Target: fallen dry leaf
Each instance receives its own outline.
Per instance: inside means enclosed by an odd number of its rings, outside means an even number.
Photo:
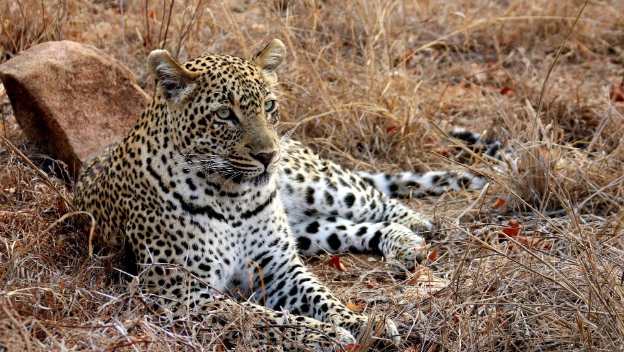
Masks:
[[[514,92],[512,88],[506,86],[502,88],[501,87],[500,94],[502,95],[506,95],[510,96],[514,94]]]
[[[346,305],[349,310],[356,312],[362,312],[364,309],[364,304],[361,302],[356,303],[349,301]]]
[[[622,79],[621,83],[618,85],[613,84],[611,87],[610,92],[610,100],[614,102],[624,102],[624,79]]]
[[[440,155],[442,156],[449,157],[452,155],[451,151],[447,148],[437,148],[435,152]]]
[[[359,344],[347,344],[345,347],[345,351],[354,352],[361,351],[363,348],[363,346]]]
[[[392,135],[397,133],[398,131],[398,127],[396,126],[390,126],[386,128],[386,131],[388,135]]]
[[[509,237],[513,237],[517,236],[520,232],[520,225],[518,221],[514,219],[513,219],[511,220],[510,220],[507,226],[502,229],[502,231],[505,235]]]
[[[435,262],[438,258],[438,253],[437,249],[432,249],[428,254],[427,258],[430,263]]]
[[[344,272],[346,271],[346,267],[345,266],[342,262],[339,256],[331,256],[331,257],[328,262],[330,265],[331,266],[338,270],[342,272]]]
[[[492,208],[495,209],[500,209],[506,206],[507,202],[505,199],[501,198],[496,198],[495,202],[492,204]]]
[[[514,236],[514,240],[521,245],[527,248],[531,249],[535,249],[545,251],[550,251],[552,248],[552,243],[549,241],[539,237],[531,236],[520,235],[515,237]],[[516,245],[516,243],[510,243],[508,249],[513,252],[520,252],[525,250],[520,246]]]

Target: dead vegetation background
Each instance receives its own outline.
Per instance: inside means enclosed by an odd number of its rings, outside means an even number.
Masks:
[[[568,350],[609,351],[624,350],[624,184],[624,2],[613,0],[579,1],[522,0],[316,1],[233,1],[183,0],[144,1],[82,0],[68,1],[0,0],[0,62],[41,41],[66,39],[97,45],[131,67],[149,92],[151,88],[143,67],[147,53],[162,45],[183,60],[206,51],[248,56],[273,37],[281,38],[290,50],[287,64],[281,69],[283,129],[297,128],[294,134],[325,156],[355,168],[393,171],[462,168],[452,160],[453,143],[441,132],[455,125],[469,128],[502,140],[516,152],[503,169],[480,157],[468,166],[491,177],[491,186],[482,192],[448,194],[438,198],[411,200],[413,206],[434,217],[441,231],[433,240],[429,264],[436,276],[449,279],[449,286],[430,297],[418,289],[427,276],[416,272],[400,279],[385,272],[382,263],[363,257],[343,256],[346,271],[335,270],[324,258],[310,260],[310,265],[352,308],[370,314],[383,312],[398,322],[406,340],[401,351],[499,351]],[[69,210],[60,197],[45,185],[45,180],[3,145],[0,149],[0,351],[87,350],[151,350],[155,351],[220,350],[217,332],[188,320],[166,325],[146,307],[133,279],[118,273],[119,256],[87,255],[87,231],[56,221]],[[14,121],[6,95],[0,88],[0,133],[43,167],[51,162],[26,141]],[[231,331],[257,332],[242,312],[233,316]],[[543,84],[550,68],[552,72],[542,95]],[[55,186],[70,197],[59,180]]]

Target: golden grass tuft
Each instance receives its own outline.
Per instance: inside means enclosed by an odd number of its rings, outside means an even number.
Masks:
[[[399,1],[201,1],[20,1],[0,0],[0,62],[41,41],[67,39],[92,44],[109,52],[134,70],[147,90],[151,89],[143,64],[151,49],[163,46],[183,60],[207,51],[249,56],[273,36],[285,41],[289,54],[286,65],[280,69],[283,131],[295,128],[294,135],[323,155],[353,168],[394,171],[462,168],[446,157],[454,144],[438,131],[460,125],[502,140],[515,152],[504,169],[481,157],[468,167],[491,177],[491,186],[483,192],[464,192],[408,202],[433,217],[441,231],[431,242],[439,257],[430,265],[434,273],[449,280],[451,285],[432,296],[422,295],[414,273],[402,277],[390,276],[380,260],[370,261],[367,256],[345,256],[346,272],[334,270],[324,259],[310,259],[310,265],[343,301],[352,303],[366,314],[382,313],[396,320],[405,339],[401,351],[621,350],[624,345],[624,130],[624,104],[609,94],[624,76],[624,2],[613,0],[589,2],[575,26],[575,17],[586,1],[515,0]],[[56,221],[70,211],[61,198],[71,196],[60,181],[50,178],[52,185],[3,144],[0,148],[0,345],[11,351],[84,350],[219,350],[219,334],[239,331],[253,339],[254,321],[244,312],[232,312],[232,326],[217,332],[191,319],[169,323],[148,306],[133,277],[120,272],[123,255],[98,251],[91,258],[88,253],[88,230]],[[17,127],[6,96],[0,88],[0,133],[41,166],[50,164],[23,136]],[[541,90],[549,68],[553,68],[543,96]],[[514,220],[519,232],[508,231]]]

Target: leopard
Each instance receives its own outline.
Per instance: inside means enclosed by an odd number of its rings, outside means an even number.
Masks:
[[[288,136],[279,136],[276,126],[280,120],[277,71],[286,56],[286,46],[278,39],[273,39],[249,59],[220,54],[208,53],[180,64],[167,50],[157,49],[148,54],[147,67],[155,82],[155,91],[151,101],[132,129],[121,141],[84,163],[75,186],[74,201],[78,208],[91,214],[97,225],[97,237],[108,245],[129,248],[141,270],[139,277],[141,290],[153,294],[159,306],[178,316],[192,313],[205,318],[213,330],[224,329],[229,322],[227,313],[242,309],[259,317],[258,325],[265,333],[250,342],[258,350],[280,345],[284,350],[333,351],[369,337],[396,346],[402,341],[397,326],[388,316],[365,316],[348,308],[306,267],[302,257],[321,254],[368,253],[379,255],[408,270],[424,260],[427,250],[424,234],[434,230],[431,220],[401,202],[401,197],[438,194],[459,189],[478,189],[483,186],[483,178],[468,172],[447,171],[389,174],[351,170],[318,155],[302,143]],[[460,131],[455,135],[476,141],[479,137]],[[247,292],[247,299],[239,300],[231,292]]]

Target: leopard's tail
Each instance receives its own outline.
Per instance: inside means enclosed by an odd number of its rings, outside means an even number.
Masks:
[[[432,196],[438,196],[447,192],[454,192],[467,189],[470,190],[477,190],[483,188],[488,181],[485,177],[465,171],[431,171],[420,173],[404,171],[395,174],[379,173],[357,172],[363,179],[382,192],[393,198],[402,198]]]
[[[488,183],[487,177],[468,171],[455,171],[435,170],[437,171],[417,172],[404,171],[393,174],[358,171],[359,176],[383,193],[394,198],[423,197],[428,196],[437,196],[447,192],[455,192],[463,190],[480,190]],[[502,154],[507,152],[500,141],[484,138],[480,134],[463,129],[457,128],[449,132],[450,136],[464,142],[465,146],[475,153],[501,161]],[[454,158],[463,163],[467,162],[467,158],[472,154],[463,149],[459,149],[459,153]]]

